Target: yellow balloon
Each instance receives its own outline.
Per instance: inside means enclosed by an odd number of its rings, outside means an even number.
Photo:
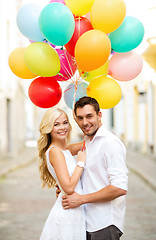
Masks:
[[[87,90],[87,95],[94,98],[99,102],[100,108],[105,109],[113,108],[114,106],[118,104],[121,99],[122,95],[122,92],[120,86],[115,80],[108,77],[99,77],[99,78],[92,80],[90,84],[88,85]]]
[[[108,66],[109,62],[107,59],[107,62],[101,67],[95,70],[88,72],[83,72],[80,70],[79,69],[81,76],[85,81],[90,82],[95,79],[96,79],[101,76],[107,76],[108,72]]]
[[[92,6],[90,13],[90,17],[92,25],[94,29],[98,29],[107,33],[113,32],[115,30],[121,25],[125,17],[126,13],[126,8],[125,4],[123,0],[95,0]]]
[[[65,2],[66,6],[70,9],[73,14],[77,16],[81,16],[84,15],[89,12],[91,8],[94,1],[95,0],[65,0]]]
[[[24,53],[26,48],[24,47],[21,47],[14,49],[9,56],[8,63],[11,70],[15,75],[21,78],[26,79],[31,79],[36,77],[38,75],[36,75],[29,70],[25,63],[24,58]]]
[[[33,73],[38,75],[39,76],[48,77],[57,75],[57,74],[60,70],[60,61],[59,57],[57,53],[49,44],[42,42],[35,42],[33,43],[32,43],[26,48],[24,56],[25,58],[25,62],[27,66]]]

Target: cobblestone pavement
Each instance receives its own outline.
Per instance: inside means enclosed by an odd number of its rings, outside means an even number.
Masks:
[[[41,184],[39,177],[37,164],[38,163],[34,162],[28,166],[21,168],[16,171],[9,173],[5,179],[1,179],[0,186],[0,240],[38,240],[45,221],[55,200],[54,191],[49,189],[42,189]]]
[[[8,174],[6,178],[1,178],[0,181],[0,240],[39,240],[39,237],[46,219],[55,200],[55,190],[42,189],[39,177],[37,163],[34,162],[29,165]],[[134,173],[130,171],[129,180],[129,191],[127,197],[127,207],[125,228],[125,232],[122,240],[156,240],[156,192],[151,189],[144,181]]]
[[[156,240],[156,192],[152,190],[146,182],[145,182],[133,172],[130,172],[129,177],[129,188],[127,196],[127,206],[125,224],[124,234],[122,238],[120,239],[125,240]]]

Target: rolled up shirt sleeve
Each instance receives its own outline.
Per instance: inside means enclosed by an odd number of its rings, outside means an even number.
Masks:
[[[108,173],[111,186],[112,185],[127,191],[128,189],[128,170],[124,170],[126,171],[120,169],[114,168],[110,168],[109,170],[108,168]]]
[[[120,140],[116,139],[115,138],[112,142],[111,146],[108,146],[106,154],[107,168],[108,177],[110,184],[114,186],[122,189],[127,191],[128,189],[128,170],[126,164],[126,149],[122,142]]]

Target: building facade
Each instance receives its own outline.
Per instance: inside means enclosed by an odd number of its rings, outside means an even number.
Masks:
[[[5,157],[3,156],[13,155],[17,153],[22,149],[24,145],[25,135],[25,100],[24,91],[21,78],[20,79],[12,73],[8,65],[8,58],[10,53],[17,47],[22,46],[23,41],[17,28],[16,23],[16,16],[17,12],[21,5],[21,1],[19,0],[14,1],[8,0],[0,0],[0,27],[1,31],[0,44],[0,158]]]
[[[29,100],[27,92],[28,87],[31,81],[19,78],[12,73],[8,65],[8,58],[10,53],[16,48],[21,46],[25,46],[25,39],[19,31],[17,27],[16,20],[17,13],[21,6],[27,2],[26,0],[0,0],[0,27],[1,31],[0,44],[0,158],[9,155],[14,155],[21,151],[24,146],[27,139],[37,139],[38,135],[38,127],[45,110],[35,107]],[[103,114],[103,122],[106,126],[123,140],[126,146],[146,154],[149,153],[156,157],[156,74],[156,40],[156,33],[148,33],[148,37],[145,35],[145,45],[146,47],[141,53],[144,59],[144,65],[141,74],[134,80],[127,82],[120,83],[123,94],[122,98],[119,104],[112,109],[102,110]],[[71,117],[74,132],[72,141],[76,141],[76,135],[82,135],[72,117],[72,111],[66,106],[62,99],[59,106],[63,106],[67,112]],[[155,23],[156,19],[156,8],[148,9],[146,14],[149,20]],[[143,22],[145,26],[145,31],[148,30],[148,24]]]

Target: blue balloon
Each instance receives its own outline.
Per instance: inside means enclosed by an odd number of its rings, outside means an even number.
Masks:
[[[68,85],[64,93],[64,98],[65,102],[69,108],[73,109],[73,105],[75,92],[75,84],[72,83]],[[76,93],[75,102],[79,100],[79,98],[84,97],[82,96],[87,96],[86,87],[87,89],[88,84],[84,82],[80,83],[79,82],[77,86]]]
[[[44,40],[44,37],[42,33],[41,32],[39,25],[39,17],[41,10],[40,6],[39,6],[35,4],[27,4],[23,6],[22,6],[19,11],[17,15],[16,22],[17,20],[17,25],[21,33],[28,38],[33,41],[38,41],[40,42]]]
[[[42,11],[41,12],[39,19],[39,23],[41,31],[45,37],[48,41],[55,45],[61,46],[66,44],[71,38],[74,32],[75,24],[74,17],[72,13],[69,8],[65,5],[61,3],[55,2],[53,2],[44,7]]]
[[[119,28],[113,32],[109,34],[109,37],[111,42],[111,46],[113,50],[113,51],[121,53],[124,52],[128,52],[132,50],[138,46],[142,41],[144,36],[144,27],[142,23],[136,18],[131,16],[126,16],[123,22]]]

